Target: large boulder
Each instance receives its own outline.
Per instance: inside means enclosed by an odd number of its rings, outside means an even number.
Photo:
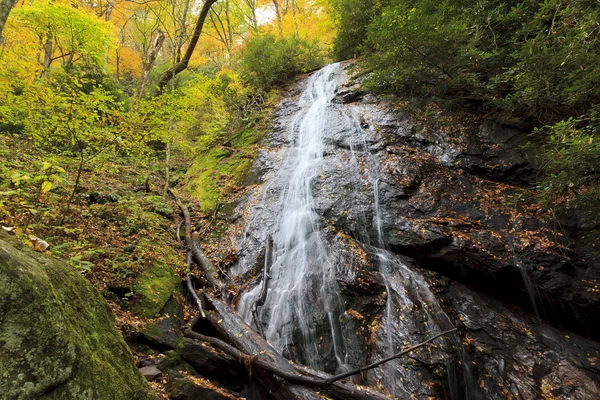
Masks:
[[[30,250],[1,231],[0,236],[0,399],[72,399],[117,400],[148,399],[151,395],[151,389],[134,364],[131,352],[122,337],[114,326],[114,317],[107,303],[86,279],[63,263]]]

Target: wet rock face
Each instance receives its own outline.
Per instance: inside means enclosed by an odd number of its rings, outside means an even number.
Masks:
[[[487,398],[504,398],[510,395],[526,399],[547,398],[590,399],[596,398],[600,392],[598,381],[600,366],[597,362],[600,351],[599,343],[553,328],[541,323],[533,316],[524,313],[517,308],[510,308],[487,296],[475,293],[461,284],[444,279],[436,281],[435,276],[429,275],[433,285],[439,289],[439,294],[448,313],[462,329],[464,337],[460,347],[463,358],[462,373],[471,380],[471,387],[478,387]]]
[[[323,194],[318,212],[332,220],[337,228],[358,237],[357,227],[373,220],[373,183],[359,172],[366,165],[375,163],[380,166],[378,193],[381,206],[381,221],[385,244],[395,252],[418,259],[426,267],[477,286],[482,290],[496,290],[500,282],[503,291],[512,293],[519,302],[532,304],[532,296],[539,314],[545,309],[553,309],[545,317],[586,334],[600,336],[572,315],[577,314],[590,321],[600,317],[600,263],[598,246],[600,230],[575,210],[559,218],[533,203],[524,187],[533,183],[539,171],[532,161],[534,149],[522,149],[528,139],[525,133],[492,121],[485,121],[478,127],[452,132],[417,130],[411,122],[387,108],[385,103],[359,98],[347,106],[369,135],[364,141],[370,154],[353,154],[358,159],[359,171],[353,171],[343,166],[349,156],[348,146],[340,146],[327,160],[317,186]],[[574,313],[556,310],[563,307],[574,309]],[[339,92],[347,97],[345,88]]]
[[[346,81],[329,107],[328,129],[323,134],[323,157],[319,161],[318,174],[311,178],[312,210],[316,213],[319,240],[332,267],[343,306],[330,330],[320,327],[315,343],[328,368],[335,369],[334,355],[343,353],[346,366],[357,367],[397,352],[403,346],[418,343],[438,332],[457,326],[461,333],[442,339],[434,348],[413,353],[411,358],[400,359],[354,379],[397,395],[412,394],[419,398],[470,399],[523,398],[600,398],[598,379],[598,343],[541,323],[542,318],[589,335],[600,304],[600,294],[586,286],[600,281],[596,252],[591,245],[575,244],[573,240],[594,235],[598,228],[586,226],[575,212],[561,231],[529,200],[523,187],[533,181],[535,169],[520,146],[528,139],[522,132],[489,121],[476,129],[453,132],[419,131],[409,120],[390,110],[388,105],[362,93],[354,95],[354,85]],[[225,239],[240,242],[240,261],[229,272],[245,283],[245,294],[259,286],[258,276],[263,264],[267,236],[278,223],[281,202],[290,176],[285,174],[288,146],[293,146],[293,136],[287,130],[299,109],[295,96],[282,104],[272,137],[259,157],[264,184],[249,194],[237,209],[230,237]],[[299,343],[292,337],[287,356],[303,362]],[[322,289],[312,285],[304,297],[317,302]],[[315,312],[323,320],[328,315]]]
[[[132,354],[121,336],[114,327],[114,317],[106,302],[84,277],[56,261],[25,248],[0,231],[0,399],[120,399],[125,400],[150,398],[150,389],[145,380],[134,365]]]

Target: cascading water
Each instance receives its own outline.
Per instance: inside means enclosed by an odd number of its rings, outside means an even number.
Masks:
[[[260,295],[261,284],[241,297],[239,311],[249,323],[259,324],[269,342],[289,357],[321,370],[338,371],[359,365],[348,365],[346,343],[340,320],[345,308],[336,278],[331,251],[324,240],[320,225],[323,217],[317,211],[316,191],[321,199],[330,197],[320,178],[321,174],[339,175],[347,190],[364,206],[357,211],[352,235],[370,250],[385,288],[386,305],[378,340],[372,356],[381,357],[392,355],[406,345],[419,342],[425,336],[442,331],[440,325],[449,323],[424,279],[386,250],[382,222],[383,207],[380,203],[380,167],[378,159],[370,152],[368,143],[371,133],[362,128],[360,118],[349,106],[332,102],[343,75],[341,65],[333,64],[312,75],[298,102],[299,109],[291,120],[287,133],[289,146],[286,160],[276,174],[269,179],[261,205],[249,225],[248,232],[267,224],[266,233],[273,238],[271,278],[265,304],[259,309],[258,318],[253,318],[251,310]],[[420,390],[418,372],[398,360],[385,365],[382,372],[376,372],[373,380],[382,384],[393,394],[399,394],[403,387],[415,393]],[[330,161],[334,157],[337,170],[324,171],[325,153]],[[331,151],[332,143],[343,151]],[[333,203],[345,200],[333,198]]]
[[[288,158],[280,172],[279,180],[286,182],[276,195],[280,200],[276,221],[271,233],[273,240],[273,262],[268,296],[261,310],[261,319],[266,324],[265,337],[276,348],[287,351],[300,357],[302,361],[315,368],[324,368],[318,346],[319,338],[325,328],[331,332],[334,353],[338,369],[345,369],[345,355],[344,342],[341,338],[338,319],[343,307],[334,273],[334,269],[319,233],[319,216],[315,213],[312,185],[320,170],[324,150],[323,133],[327,128],[327,122],[336,108],[331,104],[339,78],[338,65],[330,65],[312,76],[299,101],[300,110],[293,120],[289,130],[290,138]],[[248,318],[249,307],[257,300],[258,288],[242,298],[242,314]]]

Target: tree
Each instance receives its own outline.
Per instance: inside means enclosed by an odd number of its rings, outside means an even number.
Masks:
[[[77,65],[81,65],[89,71],[104,71],[106,47],[110,45],[109,27],[107,23],[97,19],[92,13],[60,5],[46,4],[34,4],[15,10],[14,16],[22,28],[29,30],[36,36],[41,47],[40,51],[43,55],[40,60],[42,75],[47,75],[53,61],[60,60],[64,70],[68,71]]]
[[[32,138],[37,147],[55,154],[62,154],[77,159],[77,170],[72,191],[66,203],[66,209],[68,210],[80,186],[84,166],[97,159],[102,155],[128,146],[127,140],[120,135],[121,105],[104,87],[93,80],[84,77],[61,75],[56,82],[39,81],[25,94],[28,105],[28,113],[25,123],[25,130]],[[134,139],[128,143],[137,143]]]
[[[0,44],[2,41],[2,33],[10,12],[14,6],[17,2],[17,0],[1,0],[0,3]]]
[[[186,69],[192,56],[200,37],[205,22],[212,5],[219,0],[205,0],[202,7],[189,44],[183,57],[178,63],[165,72],[159,82],[159,91],[162,92],[170,81],[178,74]]]
[[[144,94],[145,87],[149,79],[150,73],[154,65],[159,52],[165,39],[165,33],[160,29],[158,29],[155,39],[146,59],[143,64],[143,68],[141,81],[140,86],[138,92],[138,98],[142,98]]]

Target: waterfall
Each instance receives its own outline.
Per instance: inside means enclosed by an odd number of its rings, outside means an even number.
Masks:
[[[398,352],[403,346],[417,343],[427,336],[442,331],[440,325],[450,323],[423,277],[386,249],[383,223],[384,205],[380,203],[382,185],[380,160],[369,150],[368,140],[373,141],[373,133],[363,129],[359,115],[351,106],[332,102],[345,73],[339,64],[332,64],[311,75],[298,101],[298,108],[287,126],[287,154],[280,167],[267,180],[261,203],[255,210],[246,232],[261,230],[273,238],[271,277],[266,303],[258,309],[258,318],[253,317],[251,309],[260,295],[260,284],[242,296],[238,310],[248,323],[259,325],[269,343],[288,357],[317,369],[338,372],[360,365],[348,365],[348,347],[340,317],[346,310],[336,277],[335,255],[324,239],[323,215],[319,214],[317,196],[322,201],[332,196],[331,206],[348,200],[330,194],[321,177],[330,176],[361,204],[348,204],[355,212],[355,222],[351,235],[372,254],[374,268],[378,268],[385,291],[385,309],[382,314],[383,329],[376,333],[377,343],[371,357],[381,358]],[[393,394],[398,394],[405,388],[412,392],[420,390],[419,372],[399,359],[371,373],[371,381],[381,383]],[[324,170],[326,166],[336,165],[336,170]],[[430,357],[440,353],[435,350]]]
[[[345,356],[344,341],[340,338],[339,315],[344,311],[333,268],[328,252],[321,239],[318,214],[314,211],[313,183],[320,171],[324,150],[323,132],[327,129],[329,120],[336,111],[335,106],[331,103],[340,77],[338,63],[326,67],[312,76],[298,102],[300,109],[293,119],[288,131],[290,144],[287,158],[276,180],[284,182],[276,195],[280,200],[276,220],[271,233],[273,240],[273,262],[267,299],[261,310],[261,320],[266,324],[265,337],[276,349],[297,355],[304,362],[314,368],[324,368],[318,344],[324,329],[330,332],[333,344],[333,350],[337,364],[336,369],[345,369]],[[243,297],[241,310],[248,320],[248,310],[258,294],[258,288]]]

